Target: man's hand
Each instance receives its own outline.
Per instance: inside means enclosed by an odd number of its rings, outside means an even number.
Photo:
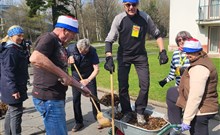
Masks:
[[[188,130],[190,130],[191,126],[183,123],[181,125],[181,130],[182,132]]]
[[[65,86],[70,86],[68,85],[72,86],[73,84],[73,78],[71,76],[67,75],[63,76],[62,78],[58,78],[58,82],[59,80],[61,83],[62,84]]]
[[[68,64],[72,64],[75,63],[73,55],[72,57],[71,55],[68,59]]]
[[[166,77],[165,79],[164,79],[160,81],[159,80],[159,84],[162,88],[167,82]]]
[[[108,71],[110,71],[110,73],[114,72],[115,68],[114,61],[113,62],[113,57],[111,56],[107,56],[106,58],[106,62],[104,66],[104,68]]]
[[[159,52],[159,57],[158,55],[160,66],[162,64],[166,64],[168,61],[168,57],[165,49],[163,49],[162,52]]]

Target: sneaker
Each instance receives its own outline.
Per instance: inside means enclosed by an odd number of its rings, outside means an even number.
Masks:
[[[144,115],[140,114],[137,113],[137,123],[140,125],[145,125],[146,123],[146,119],[145,121]]]
[[[123,122],[127,123],[131,121],[133,117],[132,118],[132,113],[130,112],[125,114],[124,115],[121,120]]]
[[[76,123],[72,129],[72,132],[76,132],[83,128],[84,126],[84,124],[82,123]]]

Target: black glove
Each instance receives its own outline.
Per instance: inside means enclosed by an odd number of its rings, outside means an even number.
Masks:
[[[163,49],[162,52],[159,52],[159,57],[158,55],[160,66],[162,64],[166,64],[168,61],[168,57],[165,49]]]
[[[160,81],[159,80],[159,85],[162,87],[167,83],[166,78],[164,79]]]
[[[105,63],[104,67],[108,72],[109,70],[111,74],[113,71],[114,73],[115,67],[114,63],[113,58],[112,56],[108,56],[107,58],[106,56],[106,63]]]
[[[187,67],[181,67],[180,70],[180,76],[182,76],[186,68]]]

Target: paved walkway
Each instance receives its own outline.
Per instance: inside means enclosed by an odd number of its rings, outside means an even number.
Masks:
[[[97,123],[94,119],[92,114],[91,103],[89,99],[83,96],[82,97],[82,110],[84,119],[84,123],[85,127],[81,130],[75,133],[72,133],[71,130],[74,124],[74,119],[72,103],[72,96],[71,89],[70,86],[67,92],[66,105],[65,110],[66,108],[66,116],[68,131],[68,135],[108,135],[108,132],[110,128],[107,128],[99,130],[95,127],[97,127]],[[42,119],[40,115],[35,109],[32,102],[32,98],[31,94],[32,86],[28,88],[28,93],[29,99],[24,102],[24,106],[26,109],[24,110],[22,126],[22,135],[44,135],[45,133],[44,127],[42,121]],[[159,103],[154,101],[150,101],[148,108],[154,111],[159,112],[165,114],[167,113],[167,109],[165,107],[163,103]],[[210,135],[220,135],[220,121],[215,120],[211,120],[209,129],[210,131]],[[3,118],[1,121],[0,119],[0,135],[2,134],[3,135],[4,133],[3,126],[4,122]],[[104,92],[100,91],[98,93],[99,98],[101,98],[104,94]],[[103,112],[110,108],[104,107],[106,106],[101,106]],[[187,131],[185,134],[189,134]],[[32,80],[32,75],[31,78]]]

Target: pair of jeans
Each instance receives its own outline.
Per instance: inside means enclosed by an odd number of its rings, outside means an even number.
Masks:
[[[119,90],[119,94],[120,102],[122,109],[122,113],[126,114],[132,111],[130,102],[129,91],[129,82],[128,84],[129,77],[129,73],[131,68],[131,64],[133,64],[136,70],[138,77],[139,81],[139,85],[140,89],[139,94],[136,101],[135,102],[135,111],[140,114],[143,114],[148,103],[148,94],[150,82],[149,72],[149,68],[148,59],[146,55],[136,55],[138,56],[130,57],[130,59],[125,61],[123,57],[118,57],[118,74]]]
[[[65,101],[63,100],[44,100],[38,99],[33,97],[33,102],[37,111],[40,112],[41,116],[42,116],[47,135],[67,135],[66,117],[65,110]]]
[[[17,104],[12,104],[8,105],[8,109],[5,116],[5,122],[4,127],[5,131],[5,135],[21,135],[22,128],[21,127],[22,120],[23,108],[23,103],[19,103]]]

